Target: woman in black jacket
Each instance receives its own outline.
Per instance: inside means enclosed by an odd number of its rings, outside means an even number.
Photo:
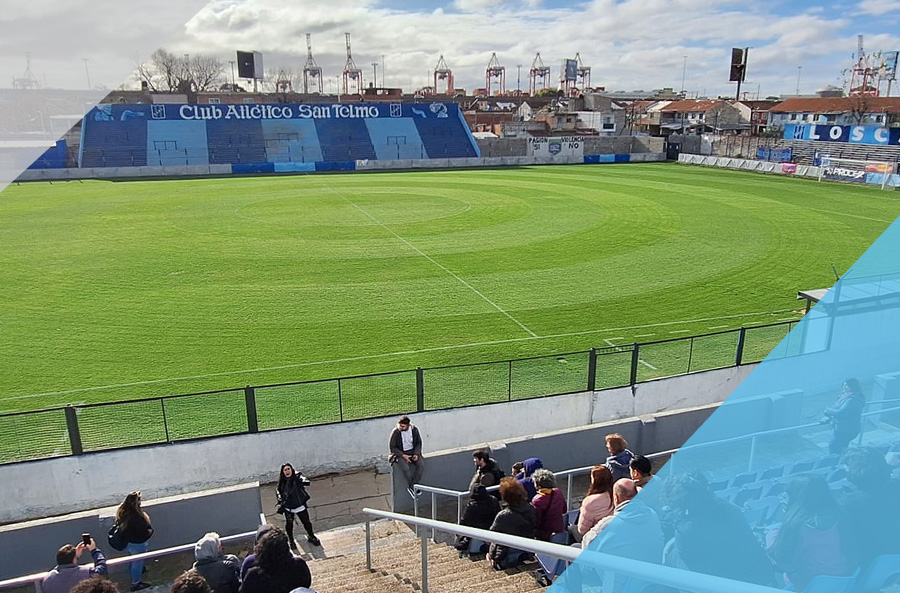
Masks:
[[[481,484],[475,484],[472,488],[470,499],[467,504],[460,524],[466,526],[482,529],[489,529],[493,523],[495,518],[500,511],[500,504],[497,499],[489,494],[485,486]],[[471,538],[460,536],[455,544],[456,550],[467,551]]]
[[[121,530],[122,536],[127,543],[125,550],[130,554],[139,554],[147,551],[147,542],[154,533],[149,516],[141,507],[142,495],[140,491],[133,491],[127,495],[122,504],[118,508],[114,520]],[[145,561],[139,560],[130,563],[131,591],[138,591],[151,586],[141,580]]]
[[[516,478],[507,477],[500,480],[500,493],[503,509],[497,514],[489,530],[527,538],[534,538],[536,523],[536,517],[535,510],[529,502],[524,488]],[[507,546],[491,543],[487,557],[493,569],[500,570],[515,565],[522,557],[518,554],[511,555],[512,549]]]
[[[288,537],[281,528],[274,527],[263,535],[256,544],[254,550],[256,561],[256,565],[248,571],[240,587],[240,593],[289,593],[299,587],[311,587],[311,573],[306,563],[302,558],[294,556],[288,546]]]
[[[301,474],[295,471],[291,464],[286,463],[281,466],[276,494],[278,502],[277,511],[285,516],[287,535],[291,549],[296,549],[293,533],[294,517],[299,518],[307,533],[307,540],[314,545],[319,546],[321,541],[315,536],[309,515],[307,504],[310,498],[304,487],[310,485],[310,481]]]

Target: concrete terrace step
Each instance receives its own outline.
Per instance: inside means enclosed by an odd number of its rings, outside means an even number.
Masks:
[[[365,568],[365,525],[356,525],[321,533],[322,547],[313,549],[308,559],[313,578],[313,588],[324,593],[342,593],[354,591],[366,591],[390,593],[412,593],[421,590],[421,544],[411,529],[402,523],[391,521],[372,522],[372,572]],[[484,559],[460,558],[457,551],[449,546],[428,541],[429,588],[432,593],[468,593],[474,588],[499,593],[524,593],[543,590],[530,572],[539,568],[536,563],[527,565],[523,570],[494,571]]]

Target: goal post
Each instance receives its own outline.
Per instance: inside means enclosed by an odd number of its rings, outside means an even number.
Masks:
[[[886,189],[890,187],[889,182],[892,176],[896,171],[896,162],[834,157],[827,155],[822,155],[819,170],[818,181],[830,180],[880,185],[881,189]]]

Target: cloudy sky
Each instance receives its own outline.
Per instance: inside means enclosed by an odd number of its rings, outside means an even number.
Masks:
[[[377,62],[378,83],[413,90],[430,82],[430,73],[442,53],[456,77],[456,86],[470,90],[484,85],[484,70],[493,51],[507,69],[507,88],[518,87],[517,65],[521,65],[521,87],[527,88],[528,71],[537,51],[557,78],[560,61],[579,52],[585,65],[592,66],[592,84],[614,90],[681,88],[686,55],[685,87],[689,93],[713,95],[734,93],[734,86],[727,82],[730,47],[751,47],[745,90],[770,95],[795,92],[799,73],[801,93],[811,93],[827,84],[841,85],[856,48],[856,34],[864,34],[867,52],[900,50],[900,0],[856,0],[835,2],[826,7],[808,0],[594,0],[583,2],[560,0],[361,0],[214,0],[206,4],[192,0],[162,0],[142,4],[109,0],[36,0],[12,5],[0,17],[0,87],[24,73],[26,50],[32,53],[31,70],[37,79],[48,86],[85,89],[90,76],[92,86],[116,87],[124,81],[133,85],[129,72],[159,45],[177,53],[206,53],[231,61],[235,49],[262,51],[266,69],[285,65],[301,71],[306,52],[305,33],[311,33],[315,58],[324,69],[329,91],[345,60],[344,32],[352,33],[353,55],[368,84],[373,75],[372,62]]]

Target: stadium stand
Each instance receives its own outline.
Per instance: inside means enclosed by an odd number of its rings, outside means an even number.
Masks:
[[[340,163],[357,161],[479,157],[480,153],[457,105],[452,103],[398,104],[386,105],[365,104],[345,105],[234,105],[228,106],[103,104],[91,110],[84,119],[79,164],[85,168],[226,164],[245,165],[239,172],[284,170],[263,165],[286,163]]]

